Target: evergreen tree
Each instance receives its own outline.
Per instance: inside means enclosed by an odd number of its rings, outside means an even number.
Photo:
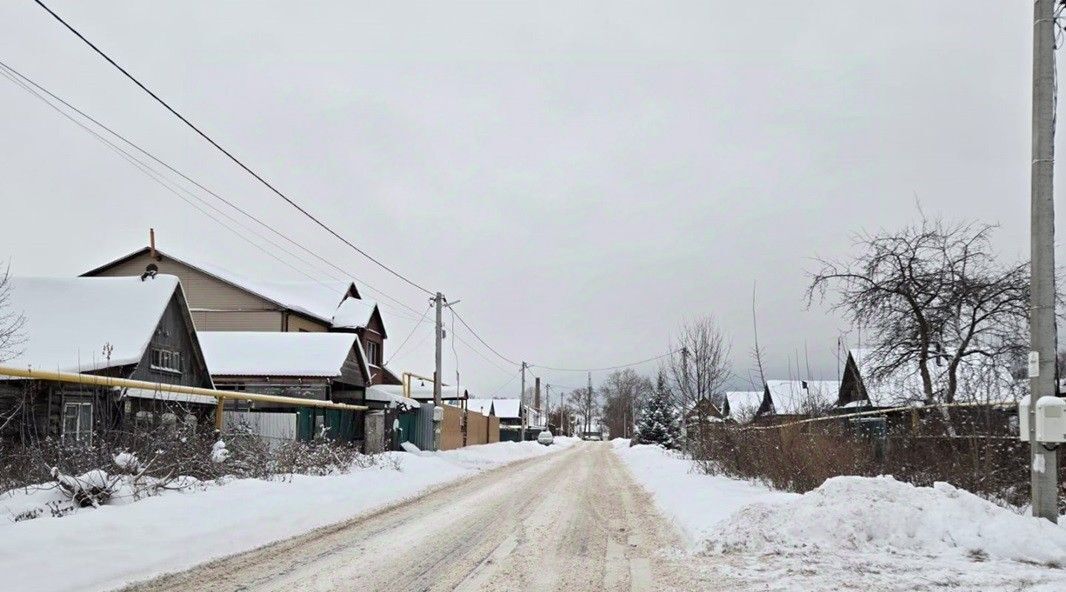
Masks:
[[[651,399],[647,403],[638,425],[637,442],[643,444],[658,444],[668,448],[676,448],[679,443],[679,432],[677,419],[673,407],[665,373],[660,370]]]

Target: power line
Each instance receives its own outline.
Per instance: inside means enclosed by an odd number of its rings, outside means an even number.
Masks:
[[[369,260],[399,279],[429,295],[433,295],[433,292],[388,266],[345,238],[273,185],[213,139],[130,73],[40,0],[34,1],[66,28],[162,106],[205,140],[276,195],[327,232]]]
[[[24,90],[37,98],[79,127],[119,153],[127,160],[136,159],[139,164],[133,164],[151,177],[153,176],[143,169],[147,168],[163,179],[163,174],[104,138],[64,112],[39,93],[43,93],[97,126],[109,134],[251,220],[260,226],[340,273],[341,277],[333,276],[327,270],[325,274],[333,279],[347,281],[355,280],[371,291],[378,294],[415,315],[407,318],[417,319],[418,311],[382,290],[378,289],[281,232],[261,219],[166,162],[91,115],[1,60],[0,71],[6,70],[10,74],[7,78]],[[242,224],[227,213],[203,200],[193,192],[174,184],[180,190],[288,255],[305,264],[310,265],[308,261]],[[242,236],[237,235],[258,249],[314,281],[320,281],[288,263]],[[190,204],[210,218],[229,230],[225,225],[207,213]],[[172,192],[174,191],[161,179],[152,179]]]
[[[387,361],[382,365],[387,366],[404,347],[422,323],[432,306],[433,305],[428,305],[422,316],[414,326],[413,326],[411,331],[396,350],[395,349]]]
[[[476,339],[498,357],[511,364],[517,366],[521,363],[517,362],[505,356],[490,345],[483,339],[480,336],[457,312],[456,317],[463,326],[467,328]]]
[[[682,350],[678,349],[658,356],[635,362],[613,366],[597,368],[564,368],[552,367],[535,364],[529,364],[533,368],[539,368],[547,370],[565,372],[592,372],[613,370],[626,368],[640,365],[665,358],[679,353]]]

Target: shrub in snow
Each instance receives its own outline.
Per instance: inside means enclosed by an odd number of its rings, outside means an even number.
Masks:
[[[665,377],[661,372],[651,398],[647,403],[637,427],[635,442],[643,444],[657,444],[669,448],[676,448],[679,440],[679,429],[669,390],[666,384]]]
[[[107,503],[118,490],[122,480],[117,477],[113,477],[104,471],[98,469],[89,471],[79,476],[71,476],[61,473],[57,467],[53,467],[51,473],[57,485],[73,502],[82,507],[92,506],[97,507]]]
[[[124,451],[113,456],[113,462],[116,467],[130,473],[135,473],[140,469],[141,463],[135,454]]]
[[[212,446],[211,457],[212,462],[220,464],[226,461],[230,457],[230,453],[227,449],[224,441],[220,439]]]
[[[934,555],[954,551],[969,558],[993,558],[1061,564],[1066,557],[1066,530],[1047,521],[1021,515],[995,505],[973,494],[944,483],[937,483],[932,487],[917,487],[891,478],[837,477],[826,481],[823,485],[791,501],[774,504],[753,504],[738,511],[723,524],[708,541],[708,550],[715,552],[753,551],[771,553],[800,549],[816,553],[838,553],[872,551],[907,552],[919,555]]]

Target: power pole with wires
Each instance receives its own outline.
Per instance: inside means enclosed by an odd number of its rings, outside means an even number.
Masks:
[[[437,292],[432,300],[435,304],[436,312],[435,335],[435,361],[434,384],[433,390],[434,396],[433,427],[434,433],[433,450],[439,450],[441,439],[441,425],[443,417],[442,398],[442,344],[444,336],[444,331],[442,317],[442,311],[445,299],[441,292]]]
[[[591,429],[592,421],[591,419],[593,396],[591,372],[588,372],[588,389],[586,394],[585,425],[585,432],[587,433],[592,431]]]
[[[1053,184],[1055,118],[1055,42],[1057,23],[1055,0],[1036,0],[1034,4],[1032,148],[1031,179],[1031,265],[1030,324],[1031,350],[1029,355],[1031,399],[1029,421],[1029,439],[1031,450],[1031,479],[1032,515],[1058,522],[1058,450],[1036,440],[1035,430],[1037,403],[1041,397],[1053,397],[1057,395],[1056,353],[1057,349],[1055,266],[1054,257],[1054,207]]]
[[[521,420],[520,440],[524,442],[526,439],[526,432],[528,421],[528,417],[525,409],[526,371],[528,364],[524,360],[521,364],[521,386],[519,411]]]

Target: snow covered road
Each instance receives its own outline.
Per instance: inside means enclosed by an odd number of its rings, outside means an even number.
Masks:
[[[685,579],[686,569],[677,534],[658,515],[647,493],[636,485],[608,444],[581,443],[563,452],[517,462],[438,489],[419,498],[299,537],[129,588],[137,592],[201,590],[219,591],[348,590],[537,590],[676,590],[707,589]]]

